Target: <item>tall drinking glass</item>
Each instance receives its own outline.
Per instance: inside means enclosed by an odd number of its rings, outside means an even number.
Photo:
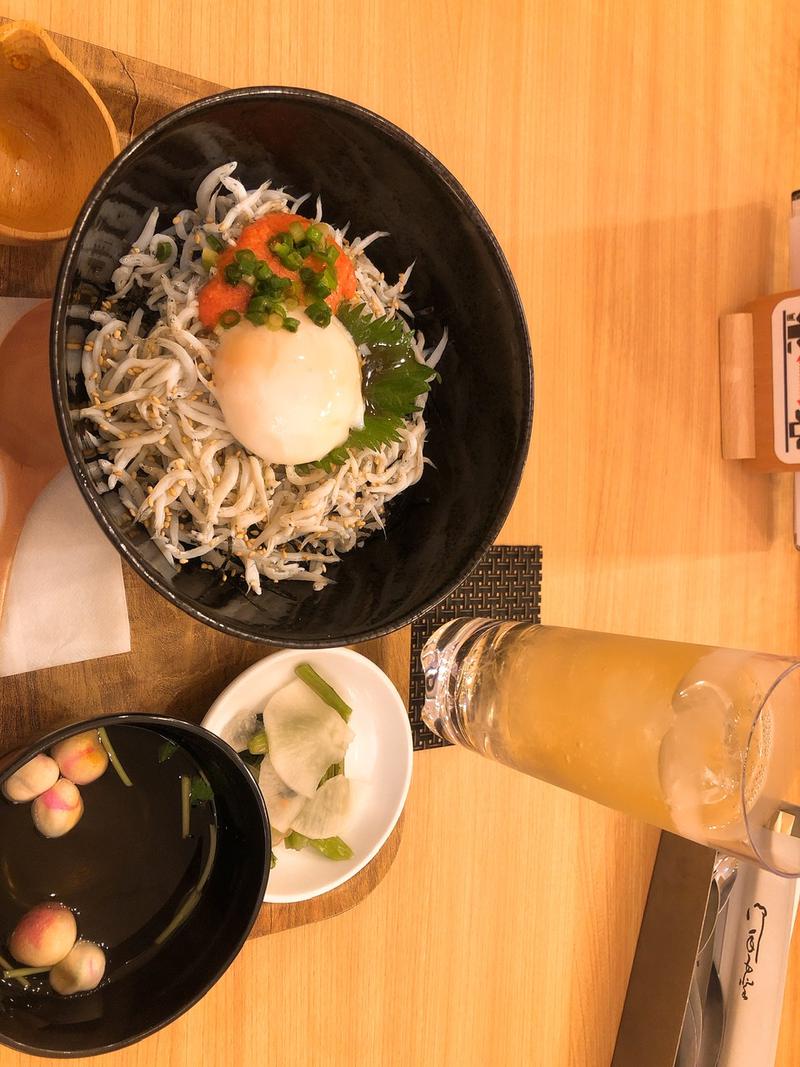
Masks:
[[[755,861],[776,874],[800,876],[800,661],[782,656],[546,626],[459,618],[435,631],[421,653],[426,681],[425,723],[441,737],[539,778],[716,849]]]

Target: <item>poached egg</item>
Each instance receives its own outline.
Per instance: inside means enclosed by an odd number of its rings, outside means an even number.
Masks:
[[[345,326],[334,315],[325,329],[315,325],[301,309],[291,312],[299,321],[298,331],[274,330],[243,320],[225,333],[214,357],[214,392],[230,432],[246,448],[270,464],[295,465],[319,460],[346,440],[352,427],[363,427],[364,407],[361,386],[361,369],[357,348]]]

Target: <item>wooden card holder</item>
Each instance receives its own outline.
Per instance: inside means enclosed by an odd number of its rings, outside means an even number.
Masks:
[[[723,316],[720,321],[719,340],[721,427],[722,454],[725,458],[745,461],[761,472],[800,472],[800,288],[760,298],[747,305],[741,312]]]

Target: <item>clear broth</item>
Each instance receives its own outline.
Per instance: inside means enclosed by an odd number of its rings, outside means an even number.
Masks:
[[[101,779],[80,788],[85,812],[76,826],[62,838],[46,839],[33,826],[30,804],[12,804],[0,797],[0,953],[14,965],[6,944],[17,921],[34,905],[51,900],[66,904],[76,915],[79,937],[102,945],[108,958],[104,982],[112,981],[119,972],[144,964],[159,947],[156,939],[166,931],[202,877],[217,829],[213,800],[191,808],[190,837],[182,839],[180,777],[198,775],[201,770],[188,753],[180,747],[162,764],[157,757],[165,739],[154,730],[135,726],[109,726],[108,736],[133,786],[126,787],[110,763]],[[0,979],[0,1000],[54,993],[44,974],[29,977],[30,988],[24,991],[17,981]]]

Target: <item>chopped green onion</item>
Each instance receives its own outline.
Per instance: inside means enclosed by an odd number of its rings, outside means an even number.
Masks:
[[[306,241],[296,246],[296,250],[303,260],[305,260],[316,254],[312,245]]]
[[[293,296],[287,296],[284,300],[284,305],[287,311],[296,309],[299,305],[299,301]]]
[[[329,306],[320,301],[315,301],[308,305],[305,312],[314,324],[322,328],[326,328],[329,325],[331,317],[331,310]]]
[[[209,272],[217,264],[218,254],[208,247],[205,247],[201,254],[201,262],[204,269]]]
[[[286,316],[283,320],[282,326],[286,330],[293,333],[297,332],[299,325],[299,320],[295,318]]]
[[[229,329],[238,324],[241,319],[240,313],[234,309],[229,309],[220,314],[219,323],[224,329]]]
[[[158,262],[163,263],[168,259],[172,251],[172,245],[168,242],[164,241],[157,244],[155,256]]]
[[[336,692],[314,669],[309,663],[301,663],[295,667],[295,674],[319,696],[327,705],[331,707],[347,722],[352,714],[352,709]]]
[[[257,264],[257,259],[254,253],[249,249],[242,249],[235,252],[234,256],[234,260],[242,269],[242,274],[252,274],[256,268]]]
[[[274,331],[283,328],[284,318],[277,312],[271,312],[266,319],[266,324],[269,329]]]
[[[254,325],[259,326],[265,325],[266,320],[266,316],[264,313],[254,312],[247,311],[244,317]]]
[[[239,265],[235,263],[231,263],[226,266],[224,273],[226,282],[231,285],[238,285],[242,279],[242,271]]]
[[[311,295],[320,300],[323,300],[331,294],[332,290],[330,287],[321,280],[317,280],[308,287]]]
[[[336,262],[339,256],[339,248],[334,244],[330,244],[325,251],[324,256],[329,264],[332,265]]]
[[[280,257],[279,257],[283,265],[290,270],[298,270],[301,266],[303,261],[301,256],[296,250],[291,250],[286,254]]]
[[[184,840],[189,836],[190,822],[191,779],[187,776],[182,775],[180,778],[181,802],[181,835]]]
[[[286,254],[293,249],[294,243],[289,233],[281,233],[272,238],[269,242],[268,246],[272,252],[279,257]]]
[[[284,847],[291,850],[300,850],[306,846],[309,842],[309,839],[295,831],[290,831],[284,838]]]
[[[306,234],[306,228],[300,223],[295,221],[291,223],[288,229],[289,234],[297,245],[303,240]]]
[[[213,234],[206,234],[206,243],[212,250],[218,253],[222,251],[225,247],[222,241],[218,237]]]
[[[338,278],[335,270],[332,266],[327,265],[322,272],[321,281],[332,291],[336,289],[338,282]]]
[[[99,738],[102,745],[105,749],[112,765],[125,786],[131,787],[132,783],[119,760],[109,738],[105,727],[99,727],[98,732]]]
[[[267,282],[263,284],[262,292],[274,298],[279,298],[287,291],[291,289],[292,283],[290,279],[281,277],[277,275],[273,275]]]
[[[247,312],[252,313],[264,313],[273,310],[273,301],[268,295],[257,295],[249,300],[247,307]]]
[[[305,233],[305,238],[314,248],[318,248],[324,239],[323,231],[315,224],[311,224],[307,229]]]
[[[326,265],[323,271],[317,272],[309,267],[302,267],[299,272],[299,276],[310,294],[317,300],[323,300],[335,290],[338,284],[335,270],[330,265]]]

